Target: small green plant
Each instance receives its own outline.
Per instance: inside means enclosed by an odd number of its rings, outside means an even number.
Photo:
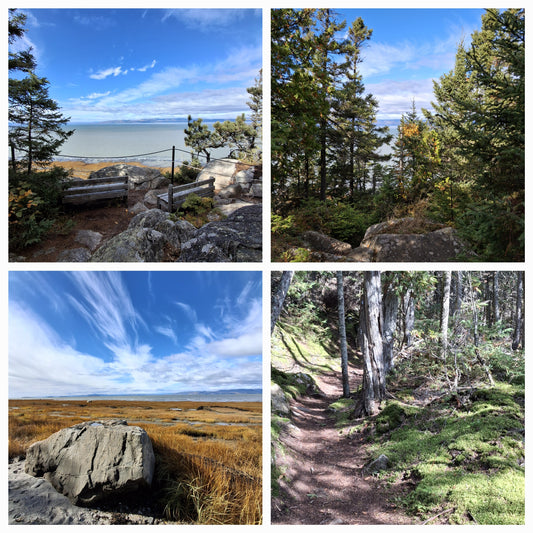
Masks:
[[[33,192],[28,186],[21,185],[21,186],[11,189],[9,193],[9,235],[10,247],[13,249],[20,249],[39,242],[53,224],[53,220],[43,219],[40,208],[42,204],[42,199]]]
[[[214,206],[213,199],[199,196],[191,192],[172,218],[175,219],[183,219],[189,222],[193,225],[198,228],[209,222],[207,215],[213,210]]]

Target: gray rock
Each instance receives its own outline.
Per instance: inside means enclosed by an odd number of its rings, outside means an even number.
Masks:
[[[211,177],[215,177],[215,190],[220,190],[234,183],[234,177],[239,160],[227,158],[225,159],[219,159],[210,162],[201,170],[196,179],[197,182]]]
[[[387,456],[382,453],[378,458],[372,461],[364,467],[365,471],[371,474],[375,474],[387,469],[389,464],[389,460]]]
[[[306,231],[302,236],[304,243],[314,250],[330,254],[341,255],[347,255],[352,249],[351,245],[315,231]]]
[[[217,205],[218,211],[224,215],[228,216],[237,210],[247,206],[254,205],[250,203],[240,200],[236,200],[232,202],[233,203]]]
[[[90,260],[92,262],[159,262],[163,260],[164,256],[164,246],[167,241],[165,237],[162,233],[152,229],[142,228],[133,228],[125,231],[113,237],[103,244],[93,255]]]
[[[120,164],[103,168],[90,174],[89,179],[95,178],[119,176],[128,176],[128,186],[130,190],[133,189],[143,190],[154,189],[168,185],[169,180],[163,176],[158,169],[149,167],[141,167],[134,165]]]
[[[168,192],[168,188],[159,188],[148,191],[145,195],[143,200],[144,204],[150,208],[155,208],[157,205],[158,195],[164,194]]]
[[[170,247],[174,253],[178,253],[181,247],[181,243],[190,239],[194,236],[197,230],[193,225],[183,220],[174,222],[170,219],[170,214],[157,209],[143,211],[132,218],[127,230],[111,238],[98,249],[91,258],[91,262],[159,262],[164,259],[166,247]]]
[[[259,262],[262,258],[262,210],[261,205],[251,205],[237,210],[229,216],[226,220],[209,223],[198,229],[193,238],[182,243],[181,252],[178,262]]]
[[[238,184],[234,184],[226,187],[221,190],[220,190],[218,195],[221,199],[236,198],[242,195],[243,191],[242,185]]]
[[[79,230],[75,236],[75,241],[87,248],[91,251],[94,251],[100,244],[102,240],[102,235],[101,233],[89,230]]]
[[[262,198],[262,180],[254,180],[252,183],[251,190],[252,196],[258,198]]]
[[[359,246],[359,247],[353,249],[347,254],[346,259],[347,261],[360,262],[373,262],[374,252],[372,248],[366,247]]]
[[[60,262],[86,262],[90,261],[91,257],[91,252],[86,248],[81,247],[79,248],[71,249],[62,251],[58,256],[57,261]]]
[[[290,415],[290,408],[289,403],[287,399],[283,390],[278,384],[272,383],[271,386],[271,408],[272,412],[286,416]]]
[[[246,184],[250,185],[253,179],[254,179],[255,171],[255,167],[249,167],[248,169],[237,172],[234,177],[235,183],[240,184]]]
[[[86,505],[119,494],[127,493],[150,487],[154,473],[155,459],[151,442],[146,432],[140,427],[127,425],[126,421],[114,420],[86,422],[59,431],[45,440],[33,444],[27,451],[25,469],[26,473],[38,477],[43,477],[52,484],[57,491],[65,495],[75,504]]]
[[[133,207],[129,209],[129,212],[135,215],[146,211],[149,209],[143,202],[137,202]]]
[[[459,253],[467,249],[458,237],[454,229],[450,228],[442,228],[428,233],[396,234],[371,234],[362,241],[360,247],[369,249],[372,255],[372,261],[377,262],[442,262],[453,261]]]

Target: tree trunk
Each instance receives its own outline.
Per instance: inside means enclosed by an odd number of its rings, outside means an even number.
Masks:
[[[382,313],[383,319],[383,356],[386,375],[394,368],[394,358],[393,349],[394,337],[398,312],[398,296],[389,283],[384,286]]]
[[[339,270],[337,273],[338,312],[339,316],[339,329],[341,353],[342,382],[343,384],[343,397],[348,398],[350,395],[350,391],[348,369],[347,342],[346,337],[345,317],[344,296],[343,273]]]
[[[324,202],[326,199],[327,177],[326,174],[326,144],[327,140],[326,131],[327,124],[325,119],[320,120],[320,132],[321,130],[320,139],[321,148],[320,151],[320,200]]]
[[[364,281],[364,309],[363,344],[364,374],[363,387],[364,407],[367,414],[372,416],[378,412],[380,402],[385,398],[385,372],[383,358],[382,334],[380,328],[381,296],[380,272],[374,271],[366,271]]]
[[[452,314],[455,315],[459,313],[461,309],[462,303],[463,290],[462,275],[462,271],[455,271],[455,285],[453,310]]]
[[[273,293],[271,298],[272,302],[271,317],[271,334],[272,334],[276,323],[282,310],[284,301],[293,276],[295,272],[289,271],[283,271],[280,282],[278,287],[275,293]]]
[[[411,334],[414,327],[414,322],[415,314],[413,293],[412,289],[407,289],[403,295],[401,304],[402,314],[402,347],[407,347],[411,346]]]
[[[450,299],[451,275],[451,271],[445,271],[443,274],[443,281],[442,300],[440,324],[440,334],[441,356],[442,360],[446,362],[447,351],[448,347],[448,325],[449,321]]]
[[[498,291],[499,293],[499,274],[498,270],[493,272],[492,287],[492,296],[493,318],[496,325],[500,320],[500,313],[499,296]]]
[[[524,272],[517,272],[516,293],[515,316],[515,322],[513,338],[512,345],[512,350],[516,350],[520,347],[521,343],[523,348],[523,290]]]

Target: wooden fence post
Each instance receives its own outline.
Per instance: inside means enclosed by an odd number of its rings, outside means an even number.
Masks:
[[[168,189],[168,212],[171,213],[172,213],[173,209],[173,187],[172,183],[170,183]]]
[[[173,146],[172,149],[172,157],[171,176],[171,183],[175,182],[174,181],[175,160],[175,146]]]

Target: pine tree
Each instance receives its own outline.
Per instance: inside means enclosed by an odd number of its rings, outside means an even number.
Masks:
[[[194,121],[190,114],[188,117],[188,127],[184,130],[185,138],[184,137],[185,145],[191,147],[193,151],[193,157],[198,157],[200,154],[206,157],[206,163],[210,162],[211,155],[211,151],[216,148],[223,146],[222,140],[216,131],[211,131],[206,124],[203,124],[203,119],[199,118]]]
[[[434,87],[436,102],[432,103],[434,113],[424,112],[442,139],[443,152],[441,173],[449,186],[462,193],[461,215],[457,226],[476,246],[476,251],[485,259],[501,259],[520,260],[523,256],[524,232],[525,88],[524,73],[525,51],[525,18],[523,9],[510,9],[503,11],[489,8],[482,19],[482,30],[473,33],[471,47],[459,46],[454,69],[439,80]],[[449,199],[453,209],[453,199]]]

